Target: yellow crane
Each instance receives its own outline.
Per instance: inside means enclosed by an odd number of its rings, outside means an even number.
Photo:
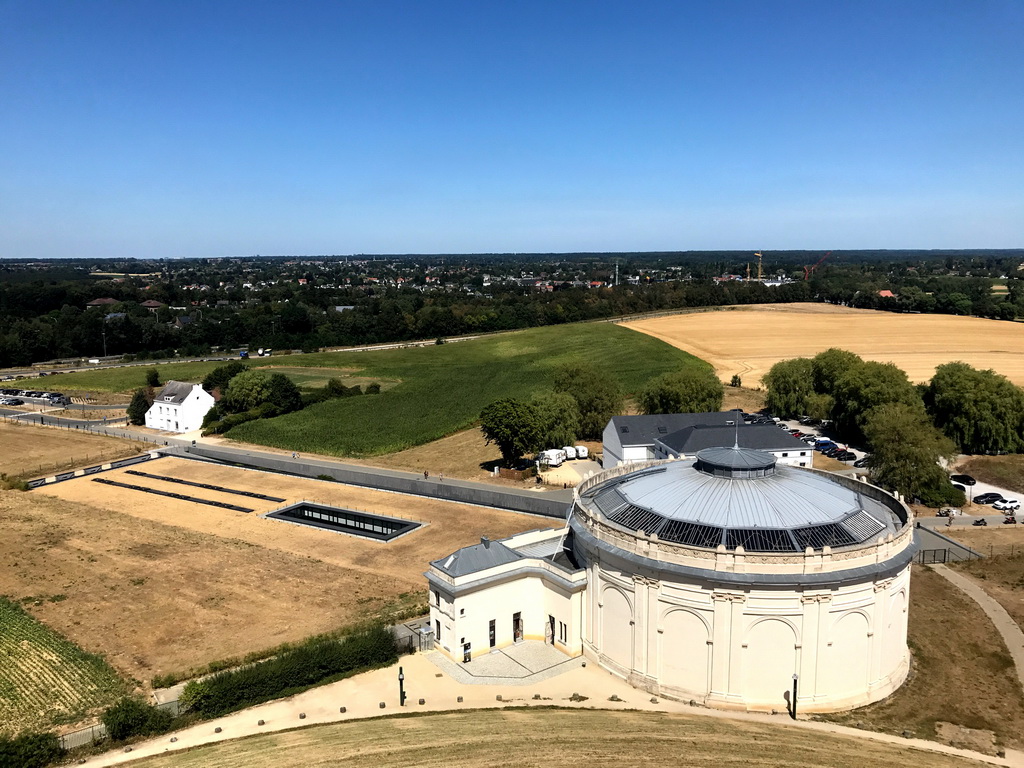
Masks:
[[[758,257],[758,265],[757,276],[758,282],[762,280],[762,252],[755,252],[754,255]]]

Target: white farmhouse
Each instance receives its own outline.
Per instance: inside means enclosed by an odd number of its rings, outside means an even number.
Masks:
[[[145,425],[153,429],[183,433],[199,429],[206,414],[215,404],[215,399],[199,385],[169,380],[155,397],[153,404],[146,413]]]
[[[738,423],[743,424],[741,411],[726,411],[721,412],[638,415],[620,415],[612,417],[604,429],[602,441],[603,467],[609,469],[624,463],[652,460],[656,458],[655,441],[688,427],[699,425],[733,426]]]

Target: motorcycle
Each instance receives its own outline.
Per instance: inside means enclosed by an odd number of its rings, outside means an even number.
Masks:
[[[1010,516],[1006,516],[1003,522],[1005,524],[1016,524],[1017,520],[1015,516],[1009,515]]]
[[[972,523],[973,526],[987,526],[988,524],[986,519],[984,518],[979,518]]]

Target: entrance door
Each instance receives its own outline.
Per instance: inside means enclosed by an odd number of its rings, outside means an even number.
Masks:
[[[471,660],[471,644],[466,642],[463,646],[463,662],[468,664]]]
[[[513,614],[513,634],[514,642],[520,642],[523,638],[523,624],[520,611]]]
[[[496,620],[490,620],[489,625],[489,647],[494,648],[496,644]]]
[[[554,645],[555,631],[555,617],[549,614],[545,632],[545,643]]]

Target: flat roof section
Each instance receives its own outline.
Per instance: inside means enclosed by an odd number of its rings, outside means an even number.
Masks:
[[[266,514],[265,517],[288,522],[386,542],[410,532],[420,527],[423,523],[310,502],[302,501]]]

